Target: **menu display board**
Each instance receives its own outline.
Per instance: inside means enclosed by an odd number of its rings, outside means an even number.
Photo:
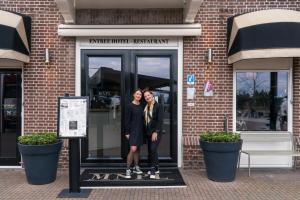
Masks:
[[[88,104],[89,102],[88,97],[59,97],[58,102],[58,137],[63,138],[79,138],[86,137],[87,135],[87,117],[89,105]]]

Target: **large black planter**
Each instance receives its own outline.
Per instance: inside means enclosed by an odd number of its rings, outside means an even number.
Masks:
[[[242,145],[242,139],[238,142],[205,142],[200,140],[200,144],[203,151],[205,165],[206,167],[207,177],[211,180],[221,182],[229,182],[234,181],[236,172],[238,159],[240,150]]]
[[[63,141],[59,141],[58,143],[46,145],[23,145],[18,143],[19,150],[22,156],[23,161],[25,169],[27,180],[29,184],[38,185],[51,183],[51,182],[55,181],[57,171],[59,155]]]

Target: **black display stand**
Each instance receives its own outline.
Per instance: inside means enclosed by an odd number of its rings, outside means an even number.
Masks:
[[[79,147],[80,138],[74,138],[68,138],[69,140],[69,189],[63,189],[56,198],[88,198],[90,194],[91,190],[92,189],[85,189],[81,190],[80,187],[80,145]],[[75,97],[71,97],[67,94],[66,93],[65,98],[77,98]],[[58,122],[59,120],[59,111],[58,113]],[[58,125],[59,127],[59,122]]]

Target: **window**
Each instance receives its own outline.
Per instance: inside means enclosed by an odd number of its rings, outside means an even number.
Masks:
[[[252,72],[240,71],[236,73],[236,131],[287,131],[288,127],[288,78],[288,71],[260,71]]]

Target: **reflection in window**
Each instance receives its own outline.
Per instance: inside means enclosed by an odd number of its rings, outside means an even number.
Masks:
[[[161,143],[159,147],[159,155],[163,157],[170,157],[170,144],[171,138],[170,134],[171,116],[171,105],[170,82],[170,73],[171,67],[170,57],[137,57],[138,81],[138,87],[143,88],[147,87],[152,90],[156,100],[162,105],[164,109],[163,124],[163,131],[165,132],[164,137],[162,137]],[[146,146],[145,144],[141,151],[141,156],[147,156]]]
[[[89,57],[88,75],[88,88],[90,99],[89,128],[89,158],[110,157],[120,157],[121,147],[120,135],[121,129],[121,63],[121,57],[112,57],[114,56],[106,57],[98,56],[96,57]]]
[[[287,102],[288,96],[288,72],[238,72],[236,78],[236,131],[287,131],[287,126],[288,106]]]

